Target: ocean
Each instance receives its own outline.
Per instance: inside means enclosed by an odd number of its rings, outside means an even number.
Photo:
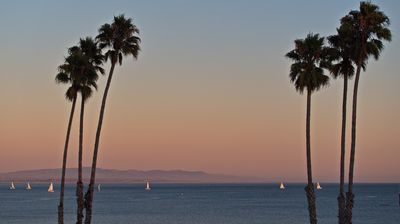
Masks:
[[[152,191],[144,191],[144,184],[109,184],[103,183],[101,192],[95,192],[93,224],[127,224],[131,223],[152,224],[279,224],[308,223],[308,215],[306,197],[303,189],[305,184],[287,184],[284,191],[279,190],[279,184],[152,184]],[[10,191],[8,184],[2,183],[0,187],[0,224],[52,224],[57,223],[57,209],[59,193],[59,185],[55,184],[55,193],[47,193],[48,185],[31,183],[33,189],[29,191],[25,190],[23,183],[16,183],[17,190]],[[395,184],[356,184],[355,192],[354,224],[400,224],[399,185]],[[328,224],[337,223],[337,200],[338,184],[322,184],[323,189],[317,192],[317,203],[318,221],[322,224]],[[65,203],[65,223],[75,223],[76,206],[75,185],[69,183],[66,188]]]

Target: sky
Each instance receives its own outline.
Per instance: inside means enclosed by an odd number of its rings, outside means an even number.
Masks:
[[[157,1],[50,1],[10,1],[1,1],[0,12],[0,172],[29,169],[61,167],[63,146],[71,104],[64,97],[67,86],[57,85],[54,80],[58,66],[62,63],[68,47],[76,44],[81,37],[96,36],[97,30],[102,24],[111,22],[114,15],[124,14],[128,17],[132,17],[140,32],[142,50],[137,61],[125,57],[123,65],[116,68],[108,99],[99,152],[98,167],[120,169],[165,169],[200,170],[212,173],[254,176],[274,181],[298,182],[306,180],[305,156],[305,109],[306,97],[296,92],[288,77],[290,62],[283,56],[294,47],[293,40],[303,38],[310,32],[325,36],[334,34],[340,18],[359,5],[358,1],[341,0],[337,1],[319,0],[301,1],[287,0],[187,1],[183,0]],[[391,18],[392,42],[386,44],[379,61],[369,60],[366,72],[362,72],[359,90],[357,148],[354,180],[362,182],[400,182],[400,118],[398,61],[400,28],[400,2],[396,0],[373,1]],[[330,85],[312,96],[312,154],[314,180],[337,182],[339,174],[341,107],[343,80],[331,80]],[[86,111],[84,149],[84,166],[90,166],[100,104],[106,77],[100,77],[98,92],[87,102]],[[68,157],[68,167],[77,167],[77,153],[79,108],[77,106]],[[348,127],[348,149],[350,144],[350,121]],[[352,87],[348,97],[351,104]],[[109,63],[104,65],[108,72]]]

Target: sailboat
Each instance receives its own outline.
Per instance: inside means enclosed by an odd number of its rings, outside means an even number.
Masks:
[[[319,182],[317,182],[316,188],[317,190],[321,190],[323,188],[321,187]]]
[[[31,190],[32,189],[30,183],[28,182],[26,186],[26,190]]]
[[[282,181],[280,184],[280,189],[283,190],[285,189],[285,187]]]
[[[49,193],[53,193],[54,192],[53,183],[51,182],[49,186],[48,191]]]
[[[101,184],[98,184],[97,189],[99,193],[101,190]]]
[[[146,186],[145,190],[149,190],[147,191],[151,190],[149,181],[146,181]]]
[[[15,182],[11,182],[11,184],[9,188],[11,190],[15,190],[16,189],[14,183]]]

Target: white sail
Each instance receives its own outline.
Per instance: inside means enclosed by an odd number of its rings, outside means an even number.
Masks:
[[[321,190],[323,188],[321,187],[319,182],[317,182],[316,190],[317,188],[317,190]]]
[[[48,189],[48,192],[53,193],[54,192],[53,183],[51,182]]]
[[[282,181],[280,184],[280,189],[283,190],[285,189],[285,187]]]
[[[13,181],[12,183],[11,181],[10,190],[15,190],[16,189]]]
[[[27,191],[28,190],[31,190],[32,189],[30,183],[28,182],[26,186]]]
[[[97,187],[98,192],[102,191],[101,190],[101,185],[99,183]]]
[[[145,190],[151,190],[149,181],[146,181],[146,186]]]

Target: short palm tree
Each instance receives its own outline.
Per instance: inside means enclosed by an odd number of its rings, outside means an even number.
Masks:
[[[118,62],[121,66],[122,64],[123,57],[131,55],[135,59],[137,59],[140,48],[140,39],[137,35],[139,34],[139,30],[133,23],[131,18],[126,19],[124,15],[114,16],[114,20],[112,24],[105,24],[100,27],[98,36],[96,38],[100,47],[106,51],[104,55],[106,60],[110,59],[111,65],[102,101],[99,118],[95,141],[89,186],[85,198],[85,207],[86,211],[85,222],[87,224],[91,224],[93,198],[95,179],[96,170],[100,137],[103,119],[107,97],[111,82],[115,67]]]
[[[79,66],[79,82],[80,86],[79,91],[81,95],[81,110],[80,117],[79,140],[78,163],[78,177],[76,193],[77,199],[77,224],[81,224],[83,220],[84,199],[83,190],[82,166],[83,154],[83,130],[84,110],[87,99],[91,97],[93,91],[92,88],[97,89],[97,85],[96,82],[98,78],[98,73],[104,74],[104,70],[101,66],[103,62],[103,57],[101,54],[101,50],[93,39],[89,37],[84,38],[86,39],[80,39],[78,46],[71,47],[69,50],[70,54],[78,55],[80,57]]]
[[[344,224],[345,198],[344,180],[345,166],[345,153],[346,123],[347,103],[347,99],[348,79],[352,78],[354,74],[355,69],[352,60],[351,35],[344,30],[339,28],[336,35],[332,35],[327,38],[331,46],[330,53],[332,60],[335,60],[335,63],[331,65],[329,69],[334,78],[342,77],[344,81],[343,86],[342,118],[341,143],[340,170],[340,183],[338,201],[338,216],[339,224]]]
[[[341,29],[348,31],[345,32],[352,34],[352,43],[351,47],[353,50],[352,59],[356,66],[357,67],[355,77],[353,92],[352,119],[351,140],[350,162],[349,169],[349,178],[348,191],[346,195],[345,223],[352,223],[352,210],[354,201],[353,186],[354,167],[356,143],[356,126],[357,104],[357,100],[358,88],[361,70],[362,68],[366,69],[366,64],[370,56],[373,56],[377,61],[384,46],[382,40],[391,41],[391,32],[388,27],[390,24],[389,18],[381,11],[380,11],[378,6],[368,2],[360,2],[359,10],[352,11],[347,15],[341,19]]]
[[[295,45],[295,49],[287,53],[285,56],[295,62],[291,65],[289,77],[291,81],[294,85],[296,90],[302,94],[305,90],[307,94],[306,125],[306,148],[307,170],[307,177],[308,183],[305,189],[308,201],[309,216],[311,224],[317,224],[316,202],[312,177],[311,150],[310,128],[311,116],[311,96],[313,92],[317,91],[323,87],[328,85],[329,81],[329,77],[324,74],[324,68],[328,66],[327,49],[324,45],[324,38],[319,36],[318,34],[308,34],[305,39],[298,39],[294,41]]]

